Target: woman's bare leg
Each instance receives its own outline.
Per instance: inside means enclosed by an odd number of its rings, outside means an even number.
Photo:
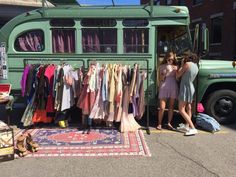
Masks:
[[[160,99],[160,108],[158,112],[158,122],[157,129],[161,129],[163,117],[164,116],[164,112],[166,105],[166,100],[162,99]]]
[[[187,111],[187,113],[191,119],[192,117],[192,107],[191,103],[187,103],[186,109]]]
[[[178,108],[179,106],[179,111],[182,116],[185,120],[188,125],[189,123],[190,128],[195,128],[195,127],[192,122],[191,118],[186,111],[186,107],[188,103],[183,101],[179,101]]]
[[[173,128],[171,124],[172,118],[173,120],[173,115],[174,105],[175,99],[174,98],[170,98],[169,100],[169,104],[168,119],[168,126],[171,128]]]
[[[186,103],[186,111],[190,118],[191,120],[192,118],[192,107],[190,103]],[[186,127],[189,127],[189,125],[186,121],[186,125],[185,123]]]

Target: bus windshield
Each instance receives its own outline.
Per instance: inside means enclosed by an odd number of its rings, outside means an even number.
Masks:
[[[189,32],[187,26],[162,26],[158,27],[158,38],[159,36],[158,42],[159,40],[158,48],[159,54],[163,54],[169,51],[174,51],[177,55],[181,55],[186,52],[192,50],[192,44]]]
[[[173,48],[177,55],[182,55],[184,52],[192,50],[191,49],[191,41],[187,32],[183,34],[182,34],[174,39],[172,44],[172,48]]]

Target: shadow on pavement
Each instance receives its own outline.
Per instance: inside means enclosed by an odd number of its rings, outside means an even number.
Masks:
[[[145,113],[141,120],[137,120],[137,121],[141,126],[145,128],[149,126],[150,129],[156,128],[157,124],[157,111],[158,110],[154,111],[153,110],[149,112],[149,124]],[[13,125],[18,127],[19,128],[23,128],[21,121],[21,118],[23,114],[25,109],[24,107],[18,108],[13,107],[13,109],[10,115],[10,125],[13,126]],[[184,122],[184,119],[176,112],[174,112],[174,114],[172,122],[172,125],[175,129],[179,124]],[[4,106],[2,104],[0,107],[0,120],[7,122],[7,114]],[[79,117],[76,115],[81,115],[79,111],[77,110],[75,110],[75,115],[76,119],[72,117],[71,125],[80,125],[81,123],[81,118],[77,118]],[[168,116],[167,111],[165,111],[162,126],[163,124],[163,128],[168,128],[166,127]],[[236,123],[232,123],[234,124],[230,124],[224,125],[224,126],[233,130],[236,130]],[[40,127],[46,127],[49,125],[43,124],[39,124]],[[58,126],[56,125],[52,123],[50,126]]]

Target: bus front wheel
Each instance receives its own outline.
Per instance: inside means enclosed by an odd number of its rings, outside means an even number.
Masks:
[[[215,118],[218,122],[222,124],[227,123],[231,123],[235,121],[236,121],[236,92],[233,92],[235,91],[224,89],[226,90],[219,90],[214,92],[207,97],[207,101],[205,105],[205,109],[206,113]]]

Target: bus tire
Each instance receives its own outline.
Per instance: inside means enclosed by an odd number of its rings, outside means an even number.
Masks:
[[[225,90],[219,90],[214,92],[207,97],[207,100],[205,106],[206,113],[216,119],[219,123],[224,124],[231,123],[235,121],[236,121],[236,92],[235,92],[231,90],[223,89]]]

